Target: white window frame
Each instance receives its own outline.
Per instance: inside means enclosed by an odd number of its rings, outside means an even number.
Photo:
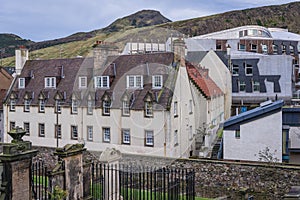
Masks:
[[[45,124],[43,123],[39,123],[38,125],[39,137],[45,137]]]
[[[93,113],[93,101],[89,100],[87,102],[87,113],[90,115],[94,114]]]
[[[40,99],[39,102],[39,112],[43,112],[44,114],[45,110],[45,100],[44,99]]]
[[[245,81],[239,81],[239,92],[245,92],[246,90],[246,85]],[[243,85],[244,89],[242,91],[241,88]]]
[[[128,75],[126,80],[127,80],[126,86],[128,87],[126,88],[143,88],[143,76],[141,75]]]
[[[18,81],[18,88],[20,89],[24,89],[25,87],[25,78],[19,78]]]
[[[178,103],[176,100],[174,103],[174,117],[177,117],[178,115]]]
[[[94,82],[95,88],[108,88],[110,87],[109,82],[109,76],[97,76],[94,78]]]
[[[103,115],[110,115],[110,112],[111,102],[107,100],[103,100],[102,105]]]
[[[15,111],[16,109],[16,100],[14,99],[10,99],[10,111]]]
[[[147,102],[149,101],[145,102],[145,116],[148,117],[152,117],[153,115],[153,102]]]
[[[85,76],[79,76],[79,88],[83,89],[81,88],[87,88],[87,77]]]
[[[130,108],[129,101],[122,101],[122,112],[123,116],[129,116],[130,114]]]
[[[245,75],[248,76],[252,76],[253,74],[253,66],[249,64],[245,63]],[[251,69],[251,73],[246,72],[248,71],[246,70]]]
[[[45,88],[56,88],[56,77],[45,77]]]
[[[130,144],[130,138],[131,140],[130,135],[130,129],[122,129],[122,143],[125,144]]]
[[[93,126],[87,126],[87,140],[89,141],[93,141]]]
[[[189,138],[190,140],[193,139],[193,127],[191,126],[189,126]]]
[[[260,92],[260,83],[257,81],[253,81],[253,92]],[[257,88],[259,89],[254,89]]]
[[[30,133],[30,123],[28,122],[24,122],[23,125],[24,130],[26,131],[26,135],[29,135]]]
[[[25,99],[24,102],[24,112],[30,112],[30,99]]]
[[[265,44],[260,45],[262,46],[262,52],[263,54],[267,54],[268,52],[268,46]]]
[[[78,112],[78,100],[74,100],[73,98],[72,103],[71,110],[72,114],[77,114]]]
[[[102,128],[103,136],[103,141],[106,142],[110,142],[111,138],[110,129],[109,127],[104,127]]]
[[[163,86],[163,76],[161,75],[153,75],[152,78],[152,88],[155,89],[161,89]]]
[[[58,134],[58,138],[61,138],[62,134],[61,136],[61,124],[57,124],[59,125],[55,124],[55,137],[56,139]]]
[[[60,100],[56,100],[55,103],[55,110],[57,113],[61,113],[61,101]]]
[[[244,44],[239,44],[239,51],[246,51],[246,45]],[[242,49],[242,47],[243,47],[243,48]]]
[[[232,67],[232,75],[234,76],[238,76],[239,74],[239,65],[233,64]]]
[[[154,134],[153,130],[146,130],[145,133],[145,146],[154,146]]]
[[[74,125],[71,125],[71,139],[76,139],[74,140],[78,139],[78,126]]]

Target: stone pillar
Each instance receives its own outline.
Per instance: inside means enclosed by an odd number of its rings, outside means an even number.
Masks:
[[[82,155],[84,151],[86,151],[83,144],[70,144],[66,145],[62,148],[57,148],[55,153],[54,154],[58,156],[64,163],[65,169],[65,186],[64,191],[65,189],[68,193],[68,197],[65,199],[70,200],[79,200],[83,199],[83,157]]]
[[[24,129],[17,127],[8,132],[8,133],[13,139],[11,143],[7,143],[3,144],[3,153],[0,155],[0,159],[3,164],[3,177],[2,182],[1,189],[3,189],[5,193],[5,199],[11,200],[30,199],[32,198],[32,189],[31,174],[32,158],[37,155],[38,150],[32,150],[32,143],[28,141],[23,141],[22,138],[26,133]]]
[[[93,51],[94,63],[94,69],[98,72],[100,71],[101,73],[101,69],[104,69],[105,65],[109,64],[107,62],[106,64],[108,56],[117,55],[119,54],[118,49],[119,51],[118,47],[117,47],[112,44],[98,41],[95,46]]]
[[[186,48],[185,43],[183,39],[177,39],[173,41],[174,56],[174,60],[175,62],[179,62],[180,64],[180,66],[185,67],[185,62]]]
[[[104,199],[114,200],[118,200],[123,199],[120,197],[119,188],[119,162],[122,157],[120,151],[117,150],[113,148],[107,148],[100,156],[100,162],[104,164],[103,171],[104,169],[103,175],[104,173],[104,192],[105,194]]]

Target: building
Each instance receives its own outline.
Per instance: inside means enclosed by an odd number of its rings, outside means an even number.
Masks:
[[[7,91],[8,91],[12,81],[13,81],[13,77],[2,67],[0,65],[0,141],[3,141],[4,125],[4,119],[3,106],[3,102],[5,98]]]
[[[223,158],[226,160],[245,160],[250,161],[281,162],[288,162],[289,158],[288,156],[289,146],[289,132],[288,127],[283,126],[282,119],[282,107],[284,103],[282,99],[275,102],[269,101],[263,103],[258,107],[240,114],[229,119],[224,123],[223,138]],[[269,156],[269,158],[265,158],[264,156]]]
[[[185,39],[188,53],[194,54],[194,58],[198,52],[198,60],[201,61],[208,51],[214,51],[231,72],[232,86],[232,110],[231,114],[234,115],[257,106],[262,102],[268,99],[276,100],[277,99],[282,99],[287,103],[298,104],[300,84],[299,79],[299,63],[300,35],[289,32],[285,29],[273,28],[267,28],[260,26],[243,26],[235,28],[207,34]],[[169,50],[174,38],[169,38],[166,45]],[[215,60],[210,60],[210,65],[214,64]]]
[[[193,154],[196,129],[195,120],[195,103],[185,63],[184,56],[185,49],[181,40],[174,43],[174,53],[169,52],[129,55],[118,55],[118,50],[107,43],[98,43],[94,50],[94,57],[88,58],[57,59],[49,60],[28,60],[28,52],[24,49],[16,51],[16,78],[5,102],[4,110],[6,114],[4,126],[5,132],[15,126],[22,126],[27,132],[25,139],[32,141],[33,145],[53,147],[62,146],[68,143],[74,143],[83,142],[89,150],[102,151],[108,147],[113,147],[125,153],[174,157],[187,157]],[[12,139],[5,133],[4,141],[8,142]]]

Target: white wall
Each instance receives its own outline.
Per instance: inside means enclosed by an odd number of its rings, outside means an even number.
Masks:
[[[278,112],[273,114],[257,120],[244,124],[240,125],[240,139],[235,138],[235,131],[228,130],[224,130],[223,135],[223,145],[224,159],[233,160],[243,160],[258,161],[259,159],[258,153],[263,150],[267,147],[270,148],[270,152],[275,153],[275,157],[279,159],[279,162],[282,162],[282,112]]]
[[[4,128],[4,119],[3,110],[0,110],[0,136],[1,140],[0,141],[3,142],[3,138]]]

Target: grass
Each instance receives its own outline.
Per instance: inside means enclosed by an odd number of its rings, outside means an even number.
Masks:
[[[44,186],[48,186],[48,177],[42,176],[34,176],[33,179],[34,184],[43,185]]]

